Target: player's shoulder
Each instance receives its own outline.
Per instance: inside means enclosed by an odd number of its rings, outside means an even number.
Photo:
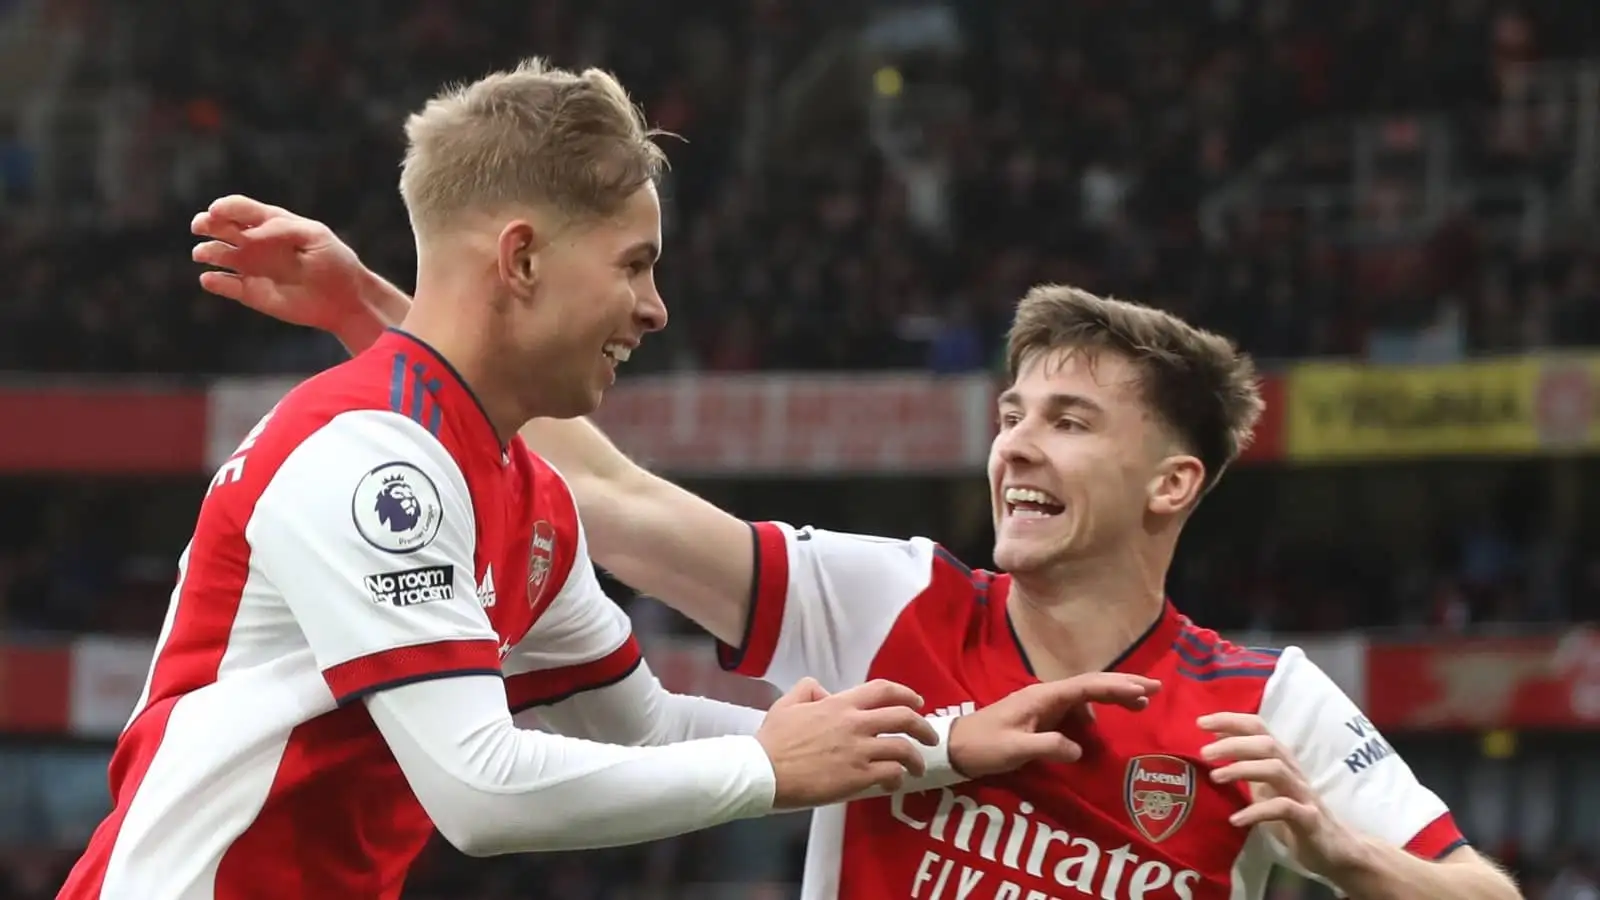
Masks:
[[[924,625],[934,622],[963,623],[981,614],[992,598],[1003,600],[1010,577],[970,566],[943,545],[927,537],[893,538],[832,531],[810,527],[795,528],[782,523],[757,523],[757,535],[764,540],[772,533],[783,535],[793,555],[810,559],[806,569],[822,569],[836,588],[854,588],[857,592],[901,598]]]
[[[362,355],[303,380],[283,396],[258,426],[260,433],[258,443],[269,441],[290,449],[347,412],[395,412],[386,385],[380,382],[372,358]]]
[[[460,479],[460,468],[448,448],[434,401],[412,402],[413,393],[388,384],[382,358],[365,354],[298,383],[257,423],[213,477],[211,491],[229,486],[229,493],[258,496],[271,485],[276,491],[323,490],[327,483],[370,474],[375,485],[396,474],[447,489]]]
[[[1268,685],[1285,661],[1286,654],[1293,656],[1286,648],[1240,644],[1226,638],[1214,630],[1196,624],[1185,616],[1179,614],[1167,658],[1173,677],[1189,692],[1207,699],[1201,704],[1235,710],[1257,708]]]

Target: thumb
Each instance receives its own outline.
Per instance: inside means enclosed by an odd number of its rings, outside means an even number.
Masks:
[[[793,687],[772,704],[771,710],[789,707],[825,699],[831,695],[815,679],[807,677],[802,679]]]
[[[1021,759],[1018,764],[1039,760],[1066,763],[1072,763],[1081,759],[1084,753],[1083,746],[1059,732],[1045,731],[1017,736],[1017,746]]]

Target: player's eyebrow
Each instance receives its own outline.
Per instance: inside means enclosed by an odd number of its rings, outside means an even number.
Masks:
[[[648,264],[653,264],[659,260],[662,251],[660,245],[653,240],[644,240],[633,245],[626,249],[621,256],[629,258],[642,256]]]
[[[1093,400],[1083,395],[1057,392],[1046,395],[1043,401],[1045,407],[1052,415],[1074,410],[1092,414],[1104,413],[1103,407]],[[1020,393],[1014,390],[1007,390],[1000,395],[998,402],[999,407],[1020,407],[1025,405]]]

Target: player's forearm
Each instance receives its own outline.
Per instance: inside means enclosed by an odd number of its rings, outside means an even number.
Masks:
[[[614,744],[653,746],[728,736],[755,734],[764,719],[765,711],[701,697],[672,693],[664,690],[645,664],[616,684],[585,692],[538,709],[538,715],[550,728],[563,735]],[[924,775],[906,779],[900,791],[910,793],[950,786],[966,780],[951,762],[949,737],[955,716],[929,717],[940,740],[934,747],[918,744],[925,768]],[[884,795],[883,789],[872,788],[853,799]]]
[[[537,709],[540,720],[562,735],[627,746],[658,746],[685,741],[757,733],[765,714],[762,710],[700,697],[668,693],[645,664],[620,681]]]
[[[775,781],[769,759],[754,737],[734,736],[644,748],[615,746],[516,729],[505,710],[503,688],[492,676],[472,676],[409,684],[367,698],[368,708],[417,797],[443,835],[469,855],[599,848],[658,839],[772,811]],[[494,694],[499,690],[499,712],[494,712]]]
[[[1464,848],[1454,852],[1470,854],[1462,858],[1433,861],[1421,859],[1402,849],[1374,840],[1365,843],[1362,857],[1332,879],[1351,900],[1521,900],[1522,895],[1510,877],[1481,857]]]
[[[660,744],[742,734],[754,735],[765,715],[762,711],[706,698],[664,692],[663,714],[656,715],[652,742]],[[949,733],[955,717],[929,717],[940,740],[934,747],[913,742],[922,757],[924,768],[923,775],[906,777],[897,793],[915,793],[954,785],[967,780],[953,765],[949,751]],[[879,787],[872,787],[850,798],[866,799],[890,793]]]

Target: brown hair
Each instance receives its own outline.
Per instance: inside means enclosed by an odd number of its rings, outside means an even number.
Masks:
[[[526,206],[545,207],[572,221],[614,215],[635,192],[660,175],[667,162],[641,112],[615,77],[594,67],[578,73],[548,66],[542,58],[526,60],[512,70],[493,73],[470,84],[446,88],[406,121],[407,146],[399,187],[416,231],[447,227],[463,213]]]
[[[1122,300],[1103,298],[1077,288],[1060,285],[1034,286],[1020,302],[1007,342],[1007,368],[1013,382],[1023,364],[1038,353],[1056,350],[1111,351],[1129,358],[1142,371],[1141,390],[1150,409],[1205,466],[1205,489],[1209,489],[1248,445],[1264,405],[1254,362],[1229,339],[1193,326],[1164,311]]]

